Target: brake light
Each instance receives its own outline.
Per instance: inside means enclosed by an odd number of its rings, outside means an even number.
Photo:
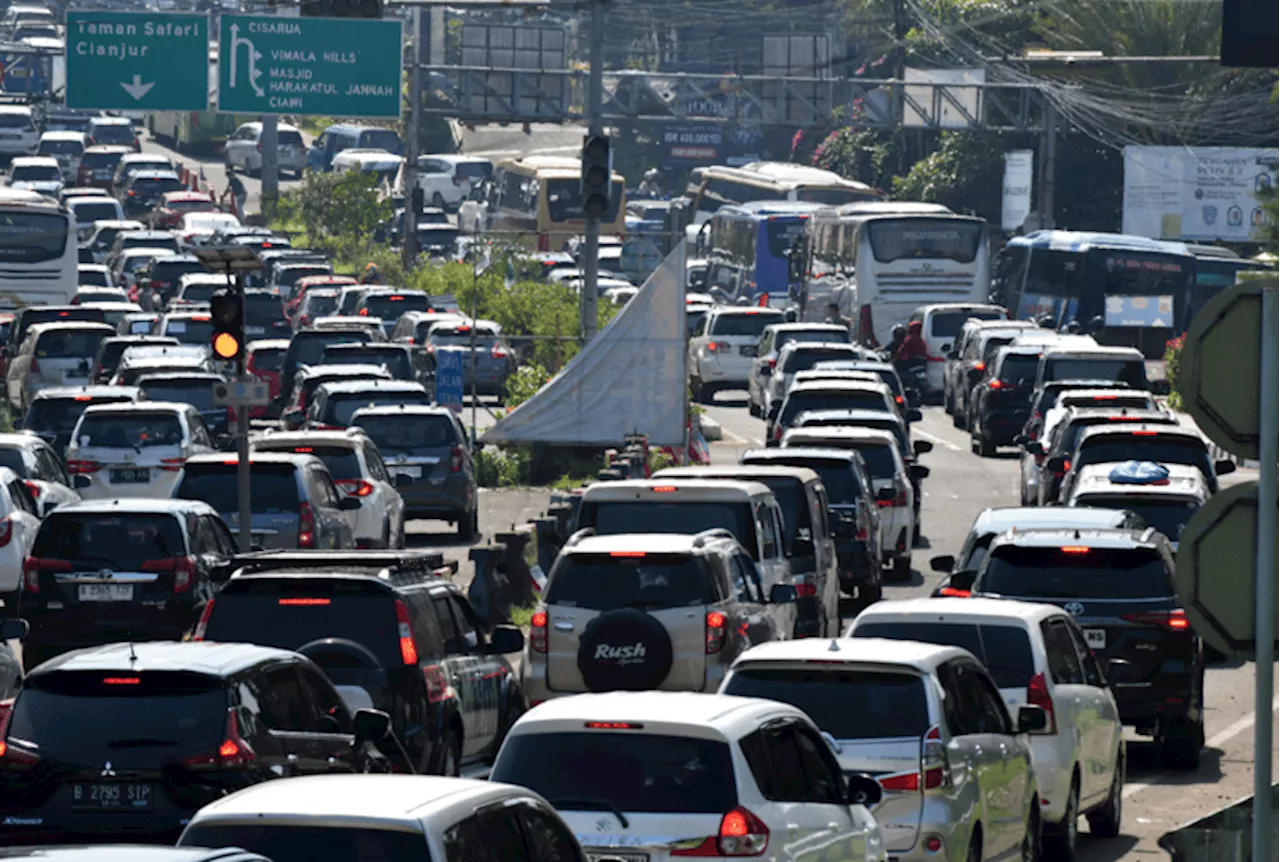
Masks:
[[[137,677],[105,677],[102,681],[104,685],[141,685],[141,678]]]
[[[800,581],[795,584],[796,593],[797,597],[811,598],[817,596],[817,585],[804,581]]]
[[[6,547],[12,539],[13,535],[13,523],[11,517],[0,518],[0,547]]]
[[[175,593],[184,593],[192,588],[197,567],[195,558],[191,556],[146,560],[140,565],[141,570],[149,572],[174,572],[173,589]]]
[[[22,749],[9,746],[7,742],[7,732],[15,701],[11,699],[0,703],[0,772],[25,771],[30,769],[39,763],[39,757]]]
[[[314,547],[315,532],[315,520],[311,505],[307,502],[302,502],[299,507],[299,523],[298,548],[309,549]],[[243,525],[242,529],[247,527],[249,525]]]
[[[1083,546],[1066,546],[1059,549],[1062,554],[1079,555],[1088,554],[1091,549]]]
[[[1122,615],[1122,619],[1129,622],[1158,626],[1174,632],[1185,632],[1190,631],[1190,622],[1183,610],[1179,609],[1164,611],[1155,611]]]
[[[925,791],[947,786],[949,782],[949,766],[939,726],[933,726],[926,733],[923,739],[921,758],[921,772],[924,778],[923,785]]]
[[[640,723],[611,721],[589,721],[584,723],[584,728],[589,729],[628,730],[632,729],[643,729],[644,725]]]
[[[769,830],[765,823],[745,807],[737,807],[723,816],[716,836],[708,837],[691,847],[673,849],[669,855],[689,857],[715,857],[719,856],[740,857],[759,856],[765,853],[769,840]]]
[[[203,641],[207,630],[208,623],[212,613],[216,599],[211,597],[206,603],[193,633],[193,641]]]
[[[970,597],[971,593],[967,590],[947,586],[939,589],[939,597]]]
[[[1155,436],[1158,432],[1154,430],[1136,430],[1129,432],[1132,436]]]
[[[1047,728],[1041,733],[1050,734],[1057,734],[1056,719],[1053,700],[1048,690],[1046,677],[1044,673],[1038,673],[1029,680],[1026,693],[1028,704],[1042,708],[1047,716]]]
[[[772,370],[776,370],[777,360],[776,358],[772,358],[767,361],[767,366]]]
[[[780,441],[783,435],[783,429],[780,423],[776,423],[773,430],[773,438]]]
[[[1064,461],[1063,466],[1061,471],[1054,471],[1056,477],[1061,478],[1065,476],[1065,474],[1071,470],[1071,461]]]
[[[426,686],[428,703],[432,704],[452,699],[454,695],[454,691],[449,684],[442,665],[430,665],[423,668],[424,679]]]
[[[490,352],[491,358],[500,360],[508,358],[509,352],[506,348],[496,343]]]
[[[450,452],[450,473],[457,473],[462,472],[464,465],[464,451],[462,447],[454,446]]]
[[[706,654],[715,654],[719,652],[723,645],[726,633],[727,617],[722,611],[710,611],[706,614],[705,649]]]
[[[304,597],[302,598],[283,598],[278,600],[278,605],[283,606],[311,607],[322,606],[327,606],[331,604],[331,598],[315,597]]]
[[[37,594],[41,592],[39,577],[42,572],[69,573],[73,571],[73,567],[71,561],[51,558],[45,558],[27,557],[24,563],[24,590],[29,593]]]
[[[532,651],[545,654],[548,650],[548,614],[544,611],[538,611],[531,616],[530,645]]]
[[[395,600],[394,605],[398,632],[400,652],[403,664],[412,666],[418,664],[418,655],[411,628],[409,609],[403,600]]]
[[[973,370],[978,371],[984,371],[987,363],[979,361],[973,364]]]
[[[161,459],[161,470],[176,472],[182,470],[185,464],[185,457],[173,458]]]
[[[375,486],[366,480],[362,479],[345,479],[341,480],[335,480],[335,485],[345,492],[348,496],[359,497],[361,498],[369,496],[375,490]]]
[[[647,556],[647,552],[641,551],[616,551],[610,552],[610,556],[616,558],[644,558]]]
[[[652,491],[658,493],[673,493],[678,490],[677,486],[667,485],[658,485],[651,488]]]
[[[1001,380],[997,378],[990,381],[988,385],[989,389],[998,390],[1005,388],[1006,384]]]
[[[186,759],[181,763],[189,769],[201,771],[212,771],[224,769],[237,769],[246,767],[256,762],[256,754],[248,742],[241,734],[237,714],[237,708],[228,708],[224,735],[224,739],[215,751],[198,755]]]
[[[549,237],[545,234],[538,234],[538,251],[549,251]]]
[[[719,350],[727,348],[728,344],[713,341],[709,341],[706,346],[708,352],[714,353],[719,351]]]
[[[24,481],[24,483],[34,499],[39,500],[41,493],[41,488],[38,482],[30,480]]]

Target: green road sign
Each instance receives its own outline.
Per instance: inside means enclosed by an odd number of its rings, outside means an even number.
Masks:
[[[66,39],[66,105],[76,108],[130,110],[203,110],[208,108],[210,81],[208,16],[199,14],[139,13],[90,11],[68,11]]]
[[[357,117],[399,117],[401,109],[402,34],[400,21],[222,15],[220,29],[218,111],[226,113],[271,113]]]

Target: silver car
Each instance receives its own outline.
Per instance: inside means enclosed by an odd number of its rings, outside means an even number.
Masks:
[[[28,331],[16,354],[9,364],[6,381],[10,408],[19,415],[24,414],[35,394],[44,388],[68,385],[84,385],[88,383],[93,359],[102,340],[115,334],[114,328],[104,323],[75,322],[34,324]]]

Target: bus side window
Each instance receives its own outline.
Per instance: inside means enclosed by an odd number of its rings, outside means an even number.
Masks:
[[[992,301],[1016,312],[1020,295],[1022,291],[1022,281],[1028,250],[1025,246],[1008,246],[999,253],[993,266]]]

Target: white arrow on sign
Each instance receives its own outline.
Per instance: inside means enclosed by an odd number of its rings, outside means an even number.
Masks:
[[[134,74],[132,83],[121,82],[121,86],[136,100],[140,100],[155,86],[155,82],[147,83],[143,83],[139,74]]]

